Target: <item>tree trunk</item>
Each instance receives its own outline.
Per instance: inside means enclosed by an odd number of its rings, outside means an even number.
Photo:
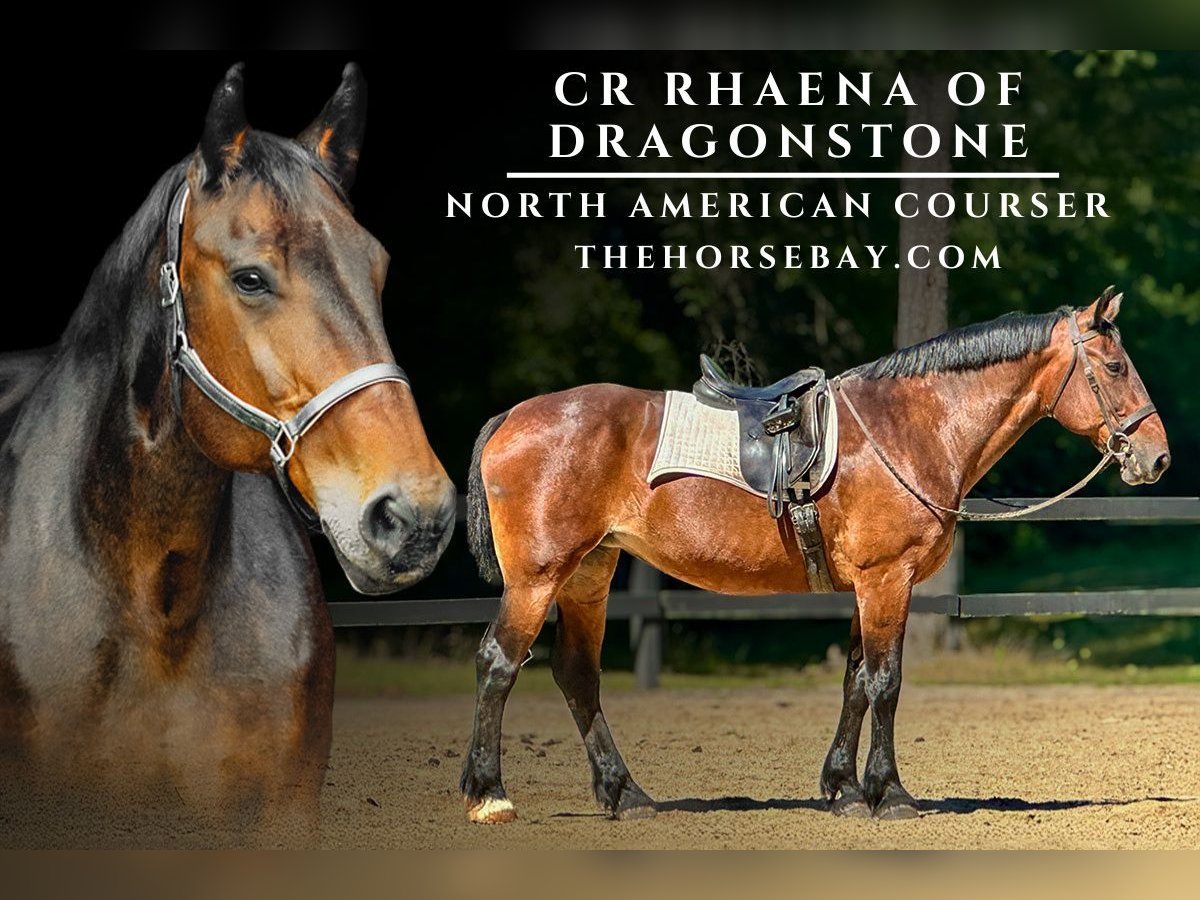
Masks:
[[[932,217],[927,208],[928,198],[935,193],[952,191],[951,180],[947,178],[901,179],[901,191],[916,193],[919,213],[914,218],[900,218],[899,243],[901,255],[898,292],[898,312],[895,342],[897,347],[904,347],[942,333],[948,328],[948,272],[937,263],[939,249],[949,242],[951,219]],[[951,168],[950,137],[957,110],[946,93],[947,78],[941,74],[922,74],[908,80],[917,105],[909,109],[906,126],[924,123],[932,126],[943,136],[938,152],[924,159],[903,156],[901,172],[948,172]],[[937,650],[958,647],[962,636],[946,616],[935,614],[913,614],[906,629],[905,652],[924,657]],[[918,595],[958,594],[961,586],[961,534],[957,534],[953,561],[913,591]],[[918,269],[908,265],[910,248],[921,245],[930,249],[921,253],[920,259],[929,256],[929,268]],[[924,149],[919,140],[914,148]]]
[[[949,241],[951,219],[931,216],[925,203],[932,194],[951,191],[951,181],[946,178],[901,179],[901,191],[915,193],[918,197],[919,213],[914,218],[900,218],[899,237],[901,260],[896,345],[901,348],[944,332],[948,326],[948,272],[937,263],[937,251]],[[921,75],[909,81],[917,105],[909,109],[906,125],[930,124],[944,136],[937,153],[925,159],[903,156],[901,172],[947,172],[951,169],[950,134],[957,112],[946,91],[946,77],[933,75]],[[930,248],[931,260],[928,269],[918,269],[907,265],[909,249],[920,244]]]

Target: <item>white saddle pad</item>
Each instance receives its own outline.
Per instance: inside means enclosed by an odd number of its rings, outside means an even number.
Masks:
[[[750,487],[741,474],[739,459],[739,425],[736,411],[718,409],[701,403],[690,393],[667,391],[663,419],[656,451],[647,478],[650,485],[669,475],[695,475],[721,480],[761,497],[767,495]],[[838,423],[836,405],[830,395],[827,410],[824,451],[820,471],[815,471],[811,490],[815,492],[825,485],[832,471],[837,457]]]

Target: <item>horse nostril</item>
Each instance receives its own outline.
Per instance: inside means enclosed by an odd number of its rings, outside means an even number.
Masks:
[[[384,497],[377,503],[373,516],[373,524],[377,532],[389,531],[411,527],[414,523],[415,517],[411,506],[401,498],[393,496]]]
[[[406,536],[417,523],[417,512],[398,489],[390,488],[380,492],[364,506],[360,528],[363,537],[370,546],[390,558],[398,553]]]
[[[1169,453],[1164,452],[1156,458],[1152,466],[1151,474],[1155,476],[1160,476],[1169,467],[1171,460]]]

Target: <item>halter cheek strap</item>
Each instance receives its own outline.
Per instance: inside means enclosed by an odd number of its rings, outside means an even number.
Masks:
[[[188,338],[179,275],[179,265],[183,218],[188,196],[188,188],[185,181],[177,190],[170,205],[166,232],[167,254],[160,271],[161,302],[163,307],[172,309],[174,326],[171,355],[174,371],[186,375],[205,397],[235,420],[267,437],[270,442],[270,458],[278,483],[298,516],[311,530],[320,530],[320,518],[290,479],[287,469],[299,441],[331,407],[361,390],[382,382],[411,383],[406,373],[395,363],[376,363],[359,368],[337,379],[314,396],[290,419],[282,420],[241,399],[222,384],[205,365]]]
[[[1052,417],[1077,365],[1081,367],[1109,432],[1106,449],[1113,455],[1119,458],[1127,455],[1130,445],[1128,432],[1144,419],[1157,411],[1153,403],[1148,403],[1119,419],[1114,406],[1106,395],[1096,374],[1084,347],[1087,342],[1099,336],[1101,332],[1094,328],[1081,333],[1074,313],[1067,315],[1068,326],[1073,349],[1072,357],[1052,401],[1046,408],[1044,414]]]

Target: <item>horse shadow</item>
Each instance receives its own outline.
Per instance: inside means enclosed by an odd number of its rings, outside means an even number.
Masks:
[[[918,801],[918,807],[922,814],[939,815],[965,815],[983,811],[1016,813],[1053,812],[1087,808],[1122,807],[1146,802],[1163,803],[1196,802],[1199,797],[1150,796],[1124,799],[1104,798],[1033,801],[1020,798],[995,796],[986,798],[948,797],[940,799]],[[716,812],[788,811],[801,810],[828,812],[828,804],[822,798],[781,798],[759,799],[743,796],[726,796],[713,798],[681,798],[655,802],[655,810],[660,813],[678,812],[698,814]],[[553,817],[573,817],[583,815],[578,813],[559,813]]]
[[[1195,797],[1152,796],[1121,799],[1107,798],[1034,801],[1010,797],[969,798],[961,797],[947,797],[940,800],[918,801],[918,807],[923,813],[940,814],[969,814],[981,811],[1012,812],[1018,813],[1062,811],[1085,808],[1123,807],[1147,802],[1160,803],[1195,802]]]
[[[823,800],[816,798],[811,799],[785,798],[759,799],[742,796],[728,796],[717,798],[684,798],[654,802],[654,808],[657,813],[677,812],[692,813],[703,813],[729,811],[738,812],[783,810],[788,811],[802,809],[818,811],[827,811],[827,804]],[[549,818],[577,818],[604,817],[606,813],[598,812],[592,813],[562,812],[553,814]]]
[[[656,810],[661,813],[670,812],[700,813],[717,812],[786,811],[798,810],[827,811],[828,805],[822,798],[781,798],[759,799],[743,796],[726,796],[717,798],[682,798],[656,802]]]

